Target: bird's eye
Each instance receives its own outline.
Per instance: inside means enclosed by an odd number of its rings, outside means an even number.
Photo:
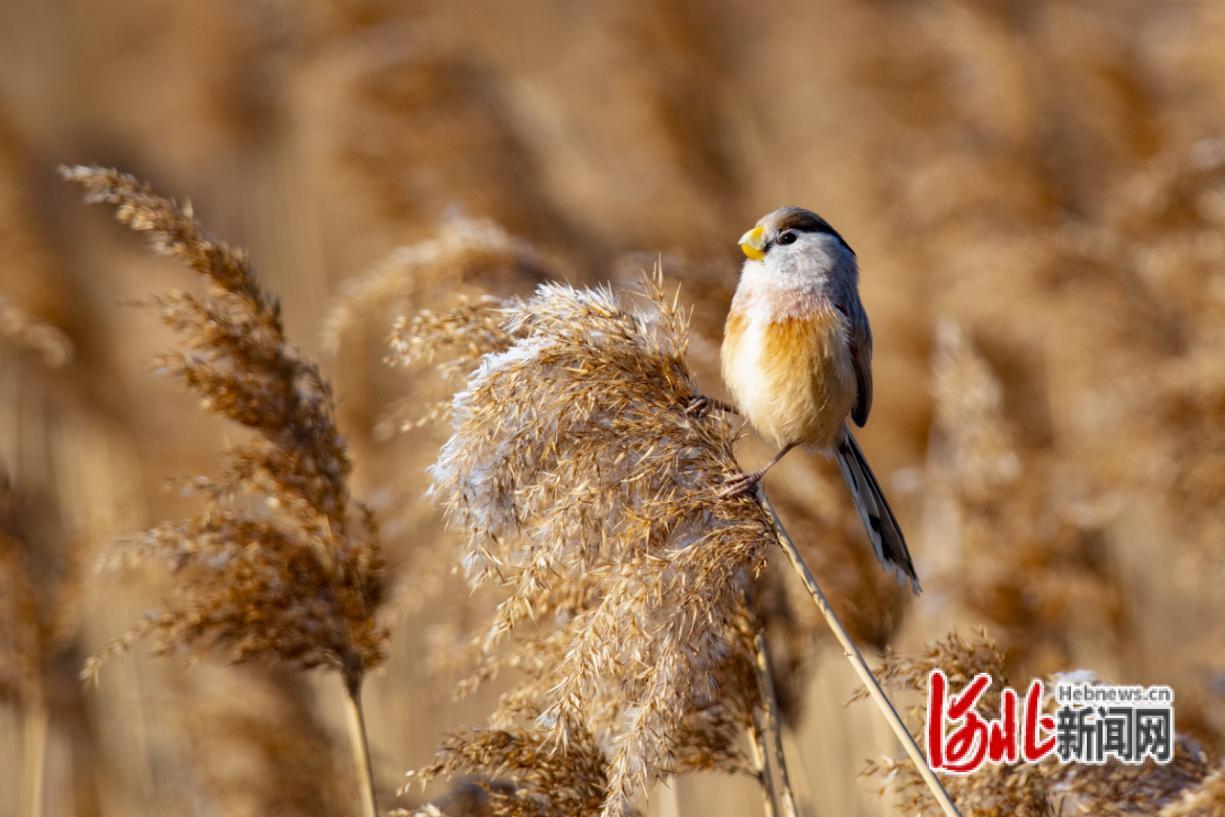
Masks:
[[[776,241],[777,244],[784,245],[788,245],[794,243],[797,238],[797,234],[793,231],[785,231],[779,235]]]

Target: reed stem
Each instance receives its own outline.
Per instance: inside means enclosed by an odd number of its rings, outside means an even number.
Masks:
[[[778,706],[764,633],[759,629],[754,638],[754,663],[761,696],[764,727],[762,731],[770,737],[779,777],[778,797],[783,817],[798,817],[798,811],[788,769],[786,757],[782,744],[781,725],[778,714]]]
[[[777,817],[778,810],[777,806],[778,794],[765,743],[763,717],[760,712],[753,712],[753,723],[749,730],[749,741],[758,780],[764,795],[763,809],[764,817]]]
[[[824,595],[795,544],[763,491],[759,491],[758,495],[763,506],[770,513],[779,543],[843,650],[844,654],[853,667],[900,742],[934,797],[947,817],[962,817],[947,792],[928,764],[920,748],[849,634]]]
[[[48,713],[43,701],[40,699],[29,702],[23,714],[24,787],[23,808],[22,814],[26,817],[42,817],[44,809],[44,786],[46,762],[46,749],[48,733]]]
[[[350,742],[357,773],[362,806],[362,817],[377,817],[378,813],[373,772],[365,720],[360,693],[360,681],[346,681],[346,710],[350,736]]]

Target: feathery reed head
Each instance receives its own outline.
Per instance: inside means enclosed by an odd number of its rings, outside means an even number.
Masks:
[[[575,733],[573,742],[560,749],[538,730],[517,728],[479,730],[452,736],[442,743],[435,764],[410,774],[410,778],[461,777],[461,781],[439,800],[411,812],[412,817],[466,817],[470,814],[485,814],[498,817],[569,817],[599,813],[608,794],[607,769],[605,759],[588,732]]]
[[[629,814],[631,798],[648,782],[689,768],[745,769],[737,741],[748,730],[756,693],[751,661],[754,624],[745,603],[772,539],[770,522],[754,499],[720,500],[719,488],[736,469],[729,427],[716,416],[693,416],[685,409],[697,394],[684,362],[687,323],[657,275],[646,278],[646,296],[637,308],[626,307],[609,289],[581,290],[558,284],[543,284],[532,299],[503,302],[499,332],[476,333],[493,345],[452,402],[452,433],[433,467],[433,490],[449,522],[463,535],[462,565],[473,584],[497,584],[506,593],[481,641],[491,669],[511,665],[527,671],[528,681],[504,697],[492,725],[531,729],[532,738],[569,751],[593,734],[605,760],[602,814]],[[444,330],[416,338],[418,354],[449,346],[453,325],[473,325],[457,315],[443,321],[419,320],[414,326]],[[435,771],[453,773],[464,767],[444,759],[460,750],[449,746]],[[534,621],[532,635],[499,652],[508,635],[518,634]]]
[[[200,397],[202,408],[244,425],[256,434],[227,454],[220,476],[186,482],[183,489],[206,497],[207,509],[191,518],[158,526],[128,548],[129,559],[155,554],[167,560],[179,578],[174,602],[121,642],[144,633],[156,634],[158,649],[225,647],[235,662],[260,657],[300,667],[329,666],[342,672],[351,688],[357,685],[365,671],[382,660],[386,635],[373,619],[382,595],[382,558],[373,519],[361,504],[350,499],[347,480],[352,466],[334,421],[330,387],[319,372],[285,337],[279,304],[257,284],[245,253],[208,238],[190,211],[154,194],[148,185],[117,171],[93,167],[63,168],[64,177],[85,187],[87,201],[112,204],[121,223],[149,235],[156,250],[186,263],[209,282],[205,293],[172,293],[156,300],[163,322],[184,337],[184,349],[160,357],[161,367]]]

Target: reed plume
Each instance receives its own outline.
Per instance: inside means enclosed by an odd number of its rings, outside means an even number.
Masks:
[[[530,680],[505,697],[491,723],[525,725],[539,733],[534,739],[558,747],[582,746],[591,733],[605,752],[607,781],[601,801],[604,815],[630,813],[632,796],[649,782],[690,767],[745,768],[735,740],[744,733],[755,694],[750,675],[733,667],[751,668],[751,635],[745,602],[770,540],[769,521],[751,498],[722,503],[717,489],[736,469],[728,427],[717,416],[694,417],[684,409],[698,395],[684,365],[685,319],[657,279],[648,279],[646,303],[636,311],[622,306],[609,290],[583,290],[547,283],[530,300],[505,302],[501,321],[510,344],[486,356],[453,402],[452,433],[433,468],[434,492],[449,522],[463,534],[462,567],[473,584],[499,583],[506,593],[481,641],[492,671],[505,663],[527,670]],[[446,346],[455,337],[450,331],[422,338],[426,345]],[[508,636],[521,634],[534,621],[533,635],[500,652]],[[719,676],[739,682],[720,687]]]
[[[453,735],[442,743],[436,763],[409,775],[425,778],[461,776],[460,783],[438,800],[410,813],[415,817],[468,817],[479,813],[501,817],[570,817],[600,813],[608,794],[607,762],[590,733],[580,731],[574,734],[570,743],[560,749],[536,728],[492,728]]]
[[[695,409],[698,393],[684,361],[689,327],[675,299],[667,297],[658,269],[645,279],[641,303],[626,307],[609,289],[583,290],[545,283],[531,299],[502,301],[500,331],[489,330],[488,302],[443,316],[421,315],[409,322],[417,331],[411,342],[398,335],[395,342],[410,359],[458,345],[460,353],[486,352],[451,405],[451,434],[432,469],[434,494],[448,521],[462,535],[461,565],[473,586],[496,585],[504,595],[479,641],[485,660],[469,687],[513,666],[528,678],[504,696],[487,729],[444,744],[437,764],[414,776],[507,773],[512,787],[524,748],[542,745],[592,760],[588,746],[596,746],[606,780],[584,791],[601,793],[576,813],[632,814],[634,797],[649,784],[685,771],[713,769],[754,774],[771,794],[771,807],[795,814],[778,728],[776,698],[762,626],[751,601],[770,543],[780,541],[845,647],[849,641],[769,506],[752,497],[720,499],[720,487],[739,470],[731,450],[735,437],[721,413]],[[553,813],[516,810],[494,797],[489,802],[494,814]]]
[[[94,167],[62,168],[63,177],[84,187],[87,201],[114,205],[119,222],[148,235],[155,250],[185,263],[207,281],[203,293],[176,292],[155,299],[161,320],[183,338],[185,348],[160,356],[157,366],[199,397],[203,409],[236,422],[254,433],[226,455],[219,475],[182,482],[183,491],[204,497],[206,508],[188,519],[165,523],[128,542],[109,561],[136,564],[157,557],[177,576],[172,600],[86,665],[86,675],[97,672],[101,659],[140,636],[151,636],[157,653],[222,651],[235,663],[256,659],[287,668],[327,667],[341,674],[347,691],[368,814],[374,812],[359,688],[366,673],[384,659],[387,632],[374,619],[383,594],[383,562],[373,516],[348,494],[351,461],[334,421],[331,390],[317,368],[286,337],[278,302],[258,285],[245,253],[207,237],[188,205],[181,207],[154,194],[148,185],[117,171]]]

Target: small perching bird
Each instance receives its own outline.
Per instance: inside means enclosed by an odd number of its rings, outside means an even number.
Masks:
[[[884,566],[908,576],[917,594],[920,586],[901,529],[846,422],[848,415],[861,428],[868,419],[872,401],[872,339],[869,321],[858,294],[858,271],[855,253],[838,232],[816,213],[797,207],[783,207],[764,216],[739,242],[746,258],[725,327],[721,356],[723,377],[740,411],[758,433],[781,449],[762,469],[741,475],[729,484],[724,495],[731,496],[755,489],[767,471],[795,446],[806,445],[836,457],[875,552]]]

